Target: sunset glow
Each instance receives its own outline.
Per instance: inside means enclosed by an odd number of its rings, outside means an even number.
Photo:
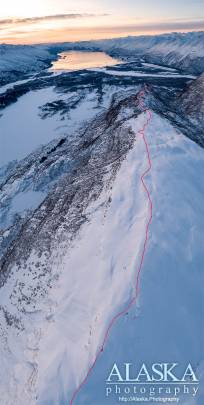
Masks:
[[[37,43],[50,42],[71,41],[95,39],[116,37],[130,35],[152,34],[166,32],[200,30],[204,29],[203,6],[203,2],[198,0],[196,2],[192,0],[172,0],[170,5],[161,0],[152,1],[147,0],[143,2],[136,0],[126,0],[125,5],[119,4],[114,0],[107,1],[95,0],[84,1],[80,0],[72,1],[74,0],[38,0],[34,1],[20,0],[8,0],[1,5],[0,12],[0,42],[11,43]]]

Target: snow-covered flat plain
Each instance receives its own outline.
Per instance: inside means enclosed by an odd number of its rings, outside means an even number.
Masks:
[[[55,100],[57,96],[53,89],[49,88],[31,92],[21,97],[18,102],[8,107],[0,118],[1,131],[0,136],[1,147],[0,158],[0,164],[2,166],[13,160],[18,160],[23,158],[39,146],[47,143],[53,139],[58,135],[56,131],[57,127],[60,127],[60,122],[56,124],[56,119],[42,120],[39,115],[39,106],[51,100]]]
[[[70,134],[86,120],[92,118],[95,114],[96,101],[93,94],[88,94],[78,107],[71,111],[65,123],[58,114],[42,119],[40,113],[40,107],[49,102],[50,103],[59,100],[65,100],[72,96],[72,92],[68,95],[56,93],[52,87],[49,88],[32,91],[21,97],[18,102],[11,105],[5,109],[0,117],[0,123],[1,127],[0,138],[1,147],[0,154],[0,167],[5,165],[14,160],[19,160],[24,158],[30,153],[39,147],[46,144],[54,139],[64,135]]]
[[[28,79],[23,79],[25,80],[19,80],[5,85],[0,87],[0,94],[2,94],[8,90],[8,89],[12,89],[16,84],[22,84],[26,83]]]
[[[164,69],[164,67],[166,71],[172,72],[176,72],[176,69],[172,68],[170,68],[166,66],[165,67],[160,65],[149,63],[143,62],[142,65],[146,67],[150,67],[151,68],[156,69],[160,68],[158,69]]]
[[[123,76],[138,77],[149,77],[162,78],[166,78],[168,77],[172,79],[180,78],[195,79],[196,77],[197,76],[189,75],[184,75],[169,71],[162,73],[148,73],[133,71],[132,70],[128,71],[120,71],[112,69],[100,68],[93,68],[90,70],[97,71],[101,72],[100,71],[104,72],[109,75]]]

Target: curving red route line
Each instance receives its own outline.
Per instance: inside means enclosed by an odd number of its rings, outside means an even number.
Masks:
[[[137,132],[141,135],[145,145],[148,166],[141,176],[141,181],[149,202],[149,215],[145,231],[145,238],[142,251],[137,273],[136,278],[134,295],[128,305],[124,309],[114,316],[107,327],[103,341],[95,357],[94,361],[88,370],[86,375],[83,380],[74,392],[72,397],[68,405],[73,405],[74,401],[84,385],[85,385],[90,375],[96,364],[98,359],[103,351],[108,339],[111,330],[116,320],[126,314],[134,304],[135,304],[139,294],[140,277],[145,255],[146,251],[149,234],[149,228],[152,221],[152,216],[153,206],[151,198],[150,193],[145,183],[144,179],[151,169],[152,168],[149,147],[145,135],[145,131],[152,117],[152,112],[144,107],[144,98],[145,92],[141,90],[138,94],[138,103],[140,108],[145,112],[147,117],[142,129]]]

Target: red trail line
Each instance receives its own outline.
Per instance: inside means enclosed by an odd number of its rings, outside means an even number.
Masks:
[[[148,166],[141,176],[141,181],[146,194],[148,199],[149,207],[149,216],[145,231],[145,238],[142,251],[137,273],[136,278],[134,295],[128,305],[121,311],[113,317],[108,326],[106,330],[104,338],[100,348],[95,357],[95,359],[92,364],[88,370],[86,375],[83,380],[78,387],[74,392],[72,397],[68,405],[73,405],[74,401],[84,385],[85,385],[101,354],[104,350],[105,344],[106,344],[111,330],[115,322],[129,311],[131,307],[135,304],[139,294],[140,277],[145,255],[146,251],[149,234],[149,228],[152,221],[152,216],[153,206],[151,198],[150,193],[146,185],[144,180],[145,176],[149,173],[152,167],[150,155],[149,148],[145,135],[145,131],[152,117],[152,114],[150,110],[144,108],[144,101],[143,99],[145,94],[144,91],[140,91],[138,95],[138,100],[139,106],[146,113],[147,117],[142,129],[137,132],[141,135],[145,145]]]

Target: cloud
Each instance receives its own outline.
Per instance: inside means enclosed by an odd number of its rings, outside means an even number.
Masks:
[[[192,20],[182,21],[184,20],[178,21],[180,20],[161,22],[162,21],[157,22],[153,22],[144,24],[133,24],[113,26],[100,27],[96,27],[93,29],[100,30],[104,33],[109,32],[118,33],[118,34],[126,32],[126,33],[139,32],[144,31],[142,32],[159,31],[164,31],[169,30],[167,31],[180,30],[204,30],[204,19],[202,20]]]
[[[74,14],[60,14],[49,16],[15,19],[8,19],[0,20],[0,42],[11,43],[38,43],[59,42],[87,40],[95,39],[123,37],[129,35],[151,35],[168,32],[176,31],[180,32],[193,31],[200,31],[204,30],[204,20],[201,15],[199,19],[193,18],[178,18],[147,22],[135,21],[135,23],[129,24],[127,23],[114,25],[108,24],[100,24],[96,25],[96,21],[93,17],[92,23],[83,27],[82,23],[80,27],[75,27],[73,26],[67,27],[67,24],[56,24],[56,27],[52,28],[52,24],[49,26],[43,26],[31,24],[40,21],[75,19],[79,18],[104,16],[108,14],[87,14],[89,13],[79,14]]]
[[[61,14],[51,15],[36,17],[18,18],[14,18],[0,19],[0,26],[3,25],[23,24],[40,22],[47,21],[59,20],[68,19],[76,19],[81,18],[92,17],[107,16],[110,14],[101,14],[81,13],[70,13],[68,14]]]

